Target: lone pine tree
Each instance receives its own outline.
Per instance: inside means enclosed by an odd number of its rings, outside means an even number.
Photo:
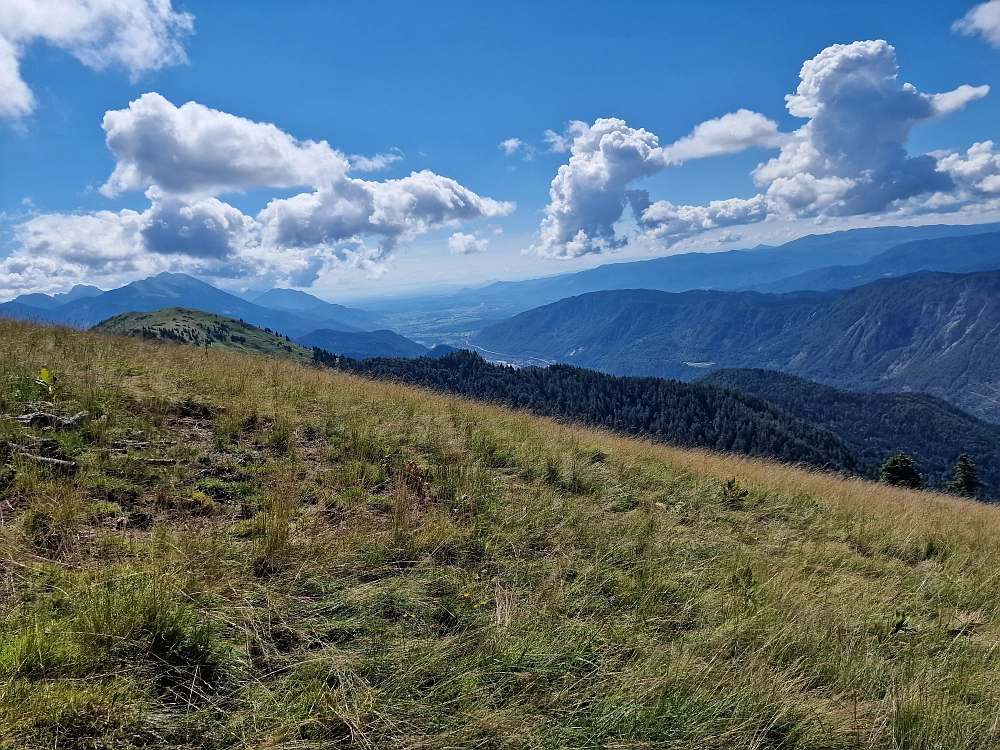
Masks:
[[[898,453],[885,461],[880,470],[880,480],[888,484],[916,489],[922,487],[922,479],[915,467],[911,457],[903,453]]]
[[[970,497],[975,497],[983,485],[978,477],[976,466],[967,453],[962,453],[958,458],[953,470],[953,478],[948,484],[949,488],[963,495]]]

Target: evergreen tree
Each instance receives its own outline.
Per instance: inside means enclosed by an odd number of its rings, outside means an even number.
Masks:
[[[886,460],[880,471],[880,480],[888,484],[916,489],[922,487],[922,479],[909,456],[903,453],[899,453]]]
[[[963,495],[970,497],[975,497],[983,485],[979,480],[975,464],[968,455],[963,453],[958,458],[953,470],[954,472],[953,478],[948,484],[949,488]]]

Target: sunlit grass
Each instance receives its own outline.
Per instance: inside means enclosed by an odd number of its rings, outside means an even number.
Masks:
[[[45,397],[30,381],[44,365],[57,376],[55,409],[87,409],[100,418],[58,439],[80,467],[73,476],[56,476],[8,451],[0,493],[0,747],[137,747],[598,748],[991,748],[999,745],[1000,683],[997,660],[1000,515],[993,507],[765,462],[632,440],[455,398],[282,361],[119,339],[0,321],[0,414],[18,414]],[[17,441],[19,429],[0,422],[0,442]]]

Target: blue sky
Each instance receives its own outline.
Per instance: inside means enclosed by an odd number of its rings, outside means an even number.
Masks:
[[[840,227],[890,223],[963,223],[997,219],[1000,157],[980,148],[975,165],[966,152],[973,144],[1000,139],[1000,4],[963,2],[699,3],[485,3],[173,2],[149,0],[147,10],[160,31],[128,39],[130,54],[120,54],[114,16],[126,0],[101,0],[102,16],[58,27],[35,20],[43,0],[7,0],[23,20],[0,19],[0,34],[16,51],[21,80],[34,98],[0,123],[0,259],[0,298],[35,290],[60,291],[82,281],[107,287],[159,270],[187,270],[230,288],[300,285],[331,298],[386,294],[433,285],[536,276],[664,253],[742,247]],[[329,220],[328,172],[314,174],[286,149],[281,176],[185,181],[162,191],[163,165],[129,149],[155,118],[168,118],[186,101],[254,123],[273,123],[292,145],[325,140],[332,154],[400,157],[375,172],[350,167],[343,184],[396,207],[399,200],[440,201],[397,215],[371,232],[354,226],[319,229],[320,213]],[[789,138],[810,119],[790,113],[784,97],[797,91],[802,65],[831,47],[884,39],[895,51],[872,47],[845,49],[874,71],[898,64],[897,88],[908,81],[921,93],[909,97],[883,85],[879,99],[910,112],[901,137],[908,155],[859,157],[823,171],[792,158]],[[817,120],[798,142],[864,150],[853,137]],[[723,121],[690,149],[663,150],[701,124],[741,110],[747,115]],[[617,165],[603,148],[584,141],[620,138],[632,166]],[[105,113],[125,110],[117,149],[106,144]],[[800,100],[800,113],[851,99],[839,88],[820,102]],[[123,163],[144,174],[100,190]],[[554,151],[546,130],[568,139],[574,150]],[[398,181],[424,169],[434,176],[414,186]],[[172,142],[157,141],[157,159],[168,160]],[[975,88],[934,101],[926,97],[964,86]],[[128,106],[152,91],[162,97],[132,109]],[[782,162],[753,178],[751,171],[772,159]],[[229,229],[224,238],[205,234],[223,221]],[[798,189],[806,178],[815,186],[806,198]],[[198,122],[201,109],[173,124]],[[309,208],[295,196],[320,195]],[[240,138],[272,137],[250,128]],[[558,170],[580,156],[556,185]],[[509,155],[499,144],[518,138]],[[913,159],[934,151],[934,163]]]

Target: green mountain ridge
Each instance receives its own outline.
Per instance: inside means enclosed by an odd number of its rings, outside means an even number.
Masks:
[[[283,357],[306,363],[313,357],[311,351],[275,333],[261,329],[247,323],[210,312],[178,307],[169,307],[150,312],[134,312],[122,313],[95,325],[92,330],[99,333],[137,337],[152,340],[161,340],[190,345],[214,347],[240,352]]]

